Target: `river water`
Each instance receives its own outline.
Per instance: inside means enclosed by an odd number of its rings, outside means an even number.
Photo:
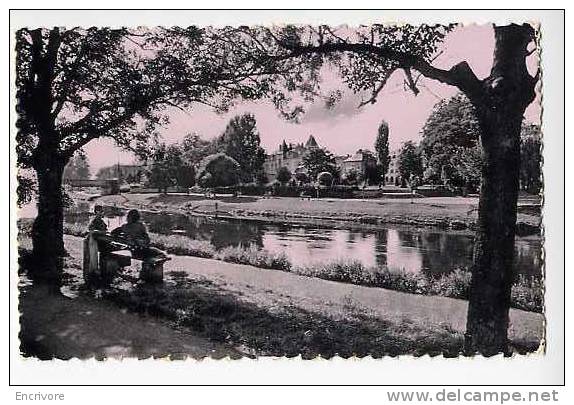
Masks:
[[[470,234],[437,230],[400,228],[391,226],[381,229],[358,230],[354,229],[335,229],[316,226],[308,226],[285,224],[272,224],[246,220],[215,219],[211,218],[173,214],[143,213],[143,218],[150,232],[168,234],[182,234],[195,239],[208,241],[218,249],[230,246],[247,245],[253,244],[274,253],[284,252],[294,265],[329,262],[339,259],[353,259],[361,261],[365,266],[386,266],[393,269],[430,274],[446,273],[460,267],[470,267],[472,260],[474,237]],[[518,273],[528,275],[541,275],[541,261],[542,243],[540,237],[518,237],[516,241],[515,267]],[[67,215],[67,221],[87,222],[86,211]],[[110,229],[123,223],[124,216],[106,217]]]

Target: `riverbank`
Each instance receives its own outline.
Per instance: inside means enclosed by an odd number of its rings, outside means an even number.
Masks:
[[[211,216],[278,223],[305,224],[320,225],[325,227],[394,225],[414,227],[432,227],[456,231],[475,230],[478,213],[478,198],[448,197],[420,198],[409,200],[383,199],[373,200],[327,199],[307,199],[280,197],[220,196],[216,198],[209,198],[199,195],[175,194],[128,194],[104,196],[97,199],[97,203],[125,208]],[[536,202],[531,199],[519,202],[518,225],[517,233],[523,235],[540,233],[540,216],[536,206]]]
[[[152,245],[171,254],[206,258],[251,266],[263,269],[281,270],[304,276],[370,287],[375,287],[415,294],[449,297],[467,300],[469,296],[471,275],[467,268],[458,268],[446,273],[433,276],[389,268],[385,266],[368,267],[356,260],[333,259],[324,263],[294,266],[285,253],[275,254],[253,245],[229,247],[218,250],[209,241],[193,239],[182,235],[169,235],[149,233]],[[544,305],[544,291],[542,278],[518,275],[514,281],[511,293],[511,307],[541,313]],[[71,224],[65,223],[64,230],[67,235],[85,236],[87,224]]]
[[[283,356],[295,356],[300,354],[305,358],[313,358],[320,355],[328,358],[336,354],[345,357],[371,355],[375,357],[406,354],[456,356],[461,352],[466,319],[467,303],[461,300],[409,294],[378,288],[371,288],[307,277],[281,271],[264,270],[255,267],[201,258],[175,256],[166,265],[166,278],[163,287],[153,287],[120,281],[109,289],[101,292],[103,298],[133,312],[147,314],[169,321],[171,326],[183,328],[192,334],[252,355]],[[514,351],[524,353],[537,350],[544,334],[543,315],[511,309],[509,334]],[[81,277],[80,263],[82,243],[81,238],[65,236],[66,247],[75,264],[68,268],[74,278]],[[82,327],[81,317],[77,326]]]

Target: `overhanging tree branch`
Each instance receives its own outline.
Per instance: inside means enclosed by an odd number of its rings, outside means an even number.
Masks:
[[[393,60],[398,62],[400,68],[406,69],[411,68],[416,70],[426,77],[457,87],[467,94],[471,98],[477,97],[480,93],[482,83],[476,76],[466,61],[459,63],[448,70],[438,68],[432,65],[422,57],[412,54],[385,47],[374,45],[367,43],[349,43],[345,42],[331,43],[326,43],[315,46],[311,45],[305,46],[288,44],[280,41],[279,45],[290,52],[284,55],[276,56],[274,59],[278,61],[302,56],[310,54],[328,54],[338,52],[353,52],[358,54],[371,55],[376,55],[379,59]]]

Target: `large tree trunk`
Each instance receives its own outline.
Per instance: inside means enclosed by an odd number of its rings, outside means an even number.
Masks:
[[[532,27],[512,25],[504,27],[495,27],[496,46],[491,74],[484,82],[484,96],[473,100],[478,116],[482,134],[483,159],[478,224],[473,271],[470,291],[465,348],[468,353],[480,353],[487,355],[508,352],[507,332],[509,323],[510,296],[513,279],[513,263],[520,163],[520,132],[524,111],[534,97],[534,81],[526,69],[526,48],[532,37]]]
[[[510,295],[513,279],[513,262],[518,191],[518,181],[520,161],[520,126],[522,119],[521,113],[512,117],[500,113],[488,118],[483,118],[490,131],[483,141],[484,157],[479,207],[479,213],[473,272],[470,293],[470,300],[467,325],[467,350],[490,355],[507,351],[508,312],[510,305]]]
[[[62,268],[62,258],[66,253],[63,238],[63,219],[64,199],[62,187],[62,180],[65,163],[62,159],[56,159],[52,156],[36,168],[38,183],[38,199],[37,203],[38,213],[33,225],[32,233],[33,245],[33,254],[35,265],[33,271],[34,278],[55,281],[59,281]]]

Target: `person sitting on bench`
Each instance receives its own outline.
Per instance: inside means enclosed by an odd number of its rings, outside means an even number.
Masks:
[[[160,250],[150,246],[150,239],[146,227],[140,220],[141,216],[138,210],[132,208],[127,215],[127,222],[121,226],[111,231],[112,236],[121,238],[129,245],[133,255],[133,258],[143,260],[168,258],[164,252]]]
[[[97,242],[99,252],[107,253],[114,250],[114,248],[106,236],[108,231],[108,227],[106,223],[103,219],[104,215],[104,211],[102,205],[94,205],[94,217],[91,221],[88,226],[88,232]]]
[[[103,217],[104,216],[103,207],[100,205],[96,205],[94,208],[94,217],[87,227],[90,232],[107,233],[107,224],[104,222]]]

